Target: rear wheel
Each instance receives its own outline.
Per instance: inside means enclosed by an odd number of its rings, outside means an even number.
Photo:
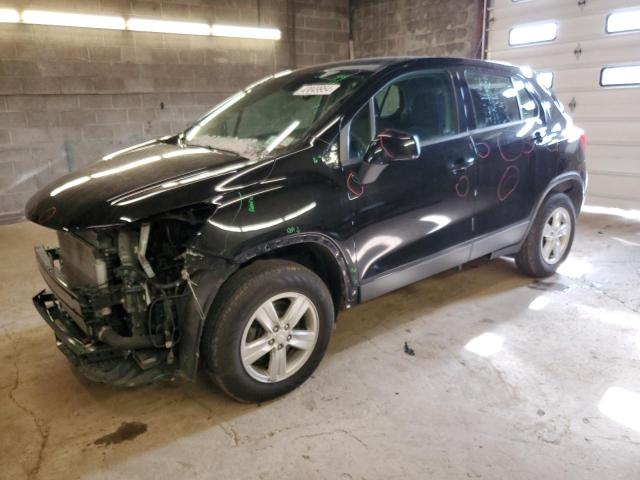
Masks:
[[[546,199],[539,211],[520,251],[516,256],[516,263],[518,267],[524,274],[536,277],[546,277],[552,275],[568,255],[574,238],[576,217],[573,205],[569,197],[561,193],[554,193]]]
[[[305,381],[317,367],[327,348],[334,322],[333,303],[326,285],[315,273],[296,263],[278,260],[258,261],[239,271],[223,286],[206,322],[202,346],[207,369],[214,382],[226,393],[238,400],[250,402],[267,400],[289,392]]]

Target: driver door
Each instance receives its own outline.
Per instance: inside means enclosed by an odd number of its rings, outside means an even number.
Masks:
[[[407,74],[393,81],[379,92],[352,120],[349,132],[349,150],[361,156],[364,142],[386,129],[395,129],[417,136],[421,147],[421,154],[416,160],[390,161],[376,180],[370,184],[350,186],[350,197],[354,203],[356,230],[355,241],[356,257],[362,300],[366,300],[465,262],[469,259],[470,245],[462,245],[472,238],[473,193],[477,176],[473,143],[468,135],[460,133],[461,110],[456,99],[456,88],[451,74],[443,69]]]

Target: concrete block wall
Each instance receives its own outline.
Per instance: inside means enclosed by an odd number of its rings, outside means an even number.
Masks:
[[[352,28],[354,43],[354,50],[356,58],[395,55],[422,55],[468,57],[475,58],[480,57],[480,45],[483,4],[483,0],[352,0]]]
[[[209,22],[226,24],[275,26],[281,29],[283,38],[279,41],[236,39],[26,25],[0,24],[0,222],[19,218],[30,195],[57,176],[94,161],[109,152],[152,138],[180,131],[229,94],[263,76],[287,68],[344,59],[348,58],[349,0],[293,0],[295,14],[291,15],[286,0],[43,0],[30,1],[9,0],[5,6],[21,9],[29,8]]]

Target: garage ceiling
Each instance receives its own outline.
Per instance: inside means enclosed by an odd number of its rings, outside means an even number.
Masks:
[[[616,17],[625,24],[634,19],[634,7],[640,11],[640,0],[492,0],[489,7],[488,58],[529,66],[540,72],[553,72],[553,90],[572,116],[577,125],[585,129],[587,134],[589,179],[588,204],[637,208],[640,203],[640,85],[628,86],[602,86],[600,82],[603,67],[640,65],[640,30],[618,33],[606,33],[607,18],[611,13],[622,10],[624,14]],[[510,30],[524,24],[544,24],[553,21],[558,26],[554,40],[517,46],[509,45]]]

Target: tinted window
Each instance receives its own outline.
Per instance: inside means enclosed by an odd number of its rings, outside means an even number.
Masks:
[[[520,120],[520,109],[516,91],[509,76],[483,73],[472,71],[466,71],[465,76],[470,91],[476,124],[476,128],[480,128],[502,124]]]
[[[400,108],[400,93],[397,85],[392,84],[379,92],[375,97],[376,107],[379,112],[378,118],[387,118],[397,114]]]
[[[417,135],[420,140],[427,140],[458,133],[458,126],[455,99],[449,75],[445,72],[430,72],[417,74],[401,78],[390,85],[377,94],[374,99],[376,111],[376,132],[390,128]]]
[[[520,108],[521,119],[535,118],[537,115],[537,105],[533,97],[530,92],[526,88],[524,82],[516,78],[517,79],[513,79],[513,85],[517,92],[517,96]]]
[[[369,111],[369,104],[367,104],[352,118],[349,134],[350,134],[349,143],[349,156],[351,161],[361,161],[372,139],[372,133],[370,116]]]

